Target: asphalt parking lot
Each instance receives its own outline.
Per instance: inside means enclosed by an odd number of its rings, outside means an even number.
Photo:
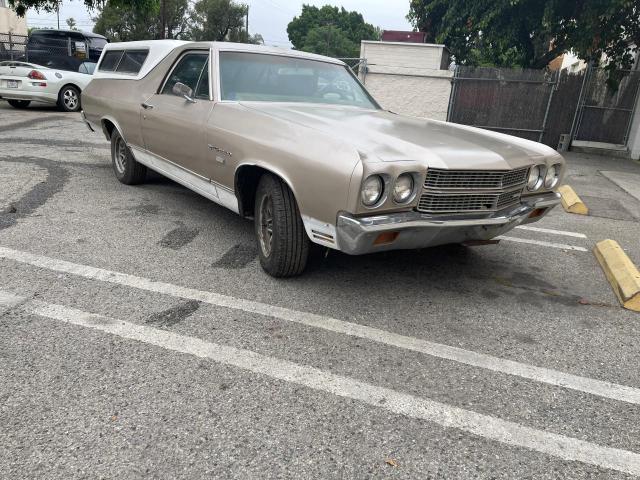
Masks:
[[[0,424],[0,478],[551,478],[631,478],[640,474],[640,314],[622,309],[590,249],[606,237],[617,240],[637,266],[640,262],[640,201],[600,174],[600,170],[640,175],[640,165],[629,160],[569,153],[569,183],[592,210],[589,216],[570,215],[559,207],[531,229],[517,228],[498,244],[471,248],[456,246],[355,257],[333,252],[315,258],[305,276],[287,280],[271,279],[258,266],[251,223],[156,174],[144,186],[126,187],[114,179],[107,142],[101,134],[88,131],[77,114],[63,114],[47,107],[18,111],[0,102]]]

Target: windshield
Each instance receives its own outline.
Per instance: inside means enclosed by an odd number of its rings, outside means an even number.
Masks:
[[[319,61],[282,56],[236,52],[220,52],[221,100],[317,103],[355,106],[373,109],[380,108],[348,70],[346,66]]]

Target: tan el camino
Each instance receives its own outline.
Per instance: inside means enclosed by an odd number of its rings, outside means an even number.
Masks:
[[[82,94],[85,121],[91,130],[101,129],[111,143],[113,169],[118,180],[129,185],[143,182],[148,167],[247,218],[253,218],[261,266],[271,275],[281,277],[299,274],[304,270],[311,243],[355,254],[493,239],[519,225],[539,220],[561,200],[555,191],[565,172],[565,162],[557,152],[541,144],[471,127],[398,115],[381,108],[341,60],[289,50],[229,43],[193,43],[174,41],[111,43],[104,50],[92,81]]]

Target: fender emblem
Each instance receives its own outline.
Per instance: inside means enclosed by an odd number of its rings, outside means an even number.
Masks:
[[[216,151],[220,153],[222,153],[231,157],[232,155],[232,153],[217,147],[211,144],[208,144],[208,146],[209,150]]]

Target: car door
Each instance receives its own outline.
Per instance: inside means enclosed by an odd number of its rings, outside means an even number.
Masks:
[[[141,106],[141,127],[146,149],[153,154],[201,176],[206,176],[207,146],[205,135],[205,125],[213,107],[210,95],[209,50],[187,51],[177,59],[158,92],[145,101]],[[181,83],[192,89],[193,93],[191,99],[173,94],[173,88],[177,83]]]

